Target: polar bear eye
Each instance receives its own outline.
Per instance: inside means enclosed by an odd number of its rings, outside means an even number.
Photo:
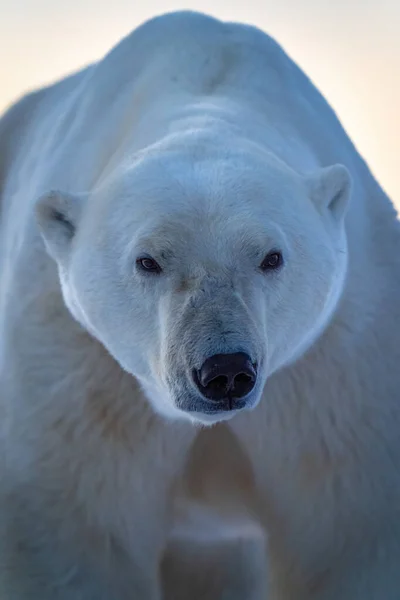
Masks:
[[[260,265],[260,269],[263,271],[277,270],[282,266],[283,262],[282,253],[278,251],[274,251],[267,254]]]
[[[148,272],[159,273],[161,273],[162,270],[160,266],[153,258],[144,256],[146,257],[139,257],[136,261],[137,266],[140,270]]]

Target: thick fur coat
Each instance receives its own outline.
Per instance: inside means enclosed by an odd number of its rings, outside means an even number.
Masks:
[[[395,600],[400,596],[400,347],[400,232],[394,209],[329,106],[302,72],[272,39],[254,27],[220,22],[200,14],[184,12],[161,16],[139,27],[97,64],[20,100],[0,120],[0,418],[1,449],[0,532],[0,597],[5,600],[140,600],[218,598],[273,600]],[[246,351],[258,369],[255,387],[240,404],[214,404],[201,395],[191,376],[210,355]],[[260,269],[271,252],[280,257],[279,269]],[[161,270],[147,273],[141,267],[143,256]]]

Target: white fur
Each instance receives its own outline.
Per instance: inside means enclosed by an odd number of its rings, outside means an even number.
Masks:
[[[153,19],[131,34],[98,64],[19,101],[0,121],[1,220],[0,225],[0,358],[2,487],[0,497],[0,595],[10,599],[160,599],[163,586],[167,598],[219,598],[235,589],[238,598],[264,599],[267,571],[269,600],[396,599],[400,588],[398,507],[400,499],[400,427],[398,350],[400,237],[395,212],[323,98],[275,42],[255,28],[221,22],[196,13],[181,12]],[[257,382],[241,410],[210,412],[190,376],[212,354],[245,351],[258,365]],[[282,250],[284,265],[278,272],[261,272],[258,266],[270,250]],[[139,272],[135,260],[144,253],[155,257],[164,269],[160,275]]]

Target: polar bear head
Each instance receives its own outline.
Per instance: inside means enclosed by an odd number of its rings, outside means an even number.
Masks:
[[[195,422],[212,423],[232,417],[240,411],[254,407],[259,402],[267,378],[302,355],[326,328],[342,293],[347,268],[347,253],[344,219],[351,186],[349,173],[343,165],[332,165],[301,176],[264,149],[249,142],[223,144],[192,132],[186,136],[174,134],[120,164],[100,187],[83,196],[52,191],[36,203],[39,226],[48,251],[57,263],[64,301],[74,318],[106,347],[123,368],[137,378],[156,411],[172,418],[187,418]]]

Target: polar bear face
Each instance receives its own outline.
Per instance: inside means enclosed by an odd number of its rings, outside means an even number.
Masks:
[[[124,369],[137,378],[156,411],[171,418],[186,418],[199,423],[212,423],[229,418],[258,404],[268,376],[301,356],[326,327],[340,297],[346,272],[347,256],[343,220],[350,191],[350,176],[342,165],[331,166],[306,176],[297,174],[264,150],[243,141],[239,150],[224,148],[211,140],[180,143],[175,140],[155,145],[118,168],[101,187],[84,198],[53,191],[37,203],[38,222],[49,253],[57,261],[64,302],[76,320],[104,345]]]

